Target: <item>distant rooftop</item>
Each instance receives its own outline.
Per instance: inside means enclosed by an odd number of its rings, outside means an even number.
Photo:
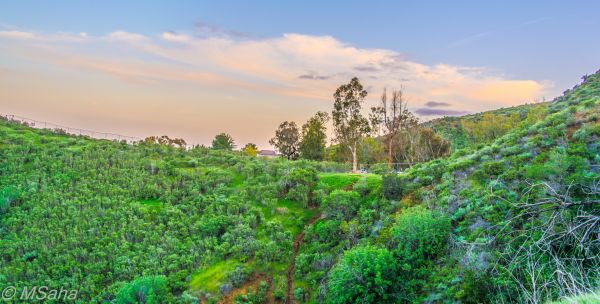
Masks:
[[[270,150],[260,150],[258,153],[259,156],[276,156],[278,155],[276,151]]]

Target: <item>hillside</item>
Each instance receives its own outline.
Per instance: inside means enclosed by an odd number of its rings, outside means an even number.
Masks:
[[[461,116],[448,116],[431,120],[421,124],[432,129],[451,144],[452,150],[457,150],[491,142],[496,138],[508,132],[519,125],[530,125],[542,119],[546,114],[546,109],[550,103],[545,102],[541,103],[527,104],[478,113]],[[488,136],[480,133],[491,132],[497,132]]]
[[[446,159],[437,160],[416,166],[404,174],[384,180],[385,195],[391,199],[401,199],[407,205],[425,205],[446,215],[452,222],[452,232],[448,239],[448,248],[445,256],[437,258],[427,283],[422,286],[432,300],[453,298],[467,302],[529,302],[537,303],[574,293],[594,291],[598,284],[600,213],[600,72],[585,78],[584,82],[547,105],[547,116],[534,125],[520,125],[491,144],[472,150],[461,150]]]
[[[507,117],[516,112],[529,123],[519,123],[489,142],[470,143],[450,156],[414,166],[400,175],[388,175],[335,173],[340,164],[250,157],[241,153],[198,148],[188,150],[157,144],[134,144],[72,136],[0,119],[0,286],[47,286],[79,289],[78,303],[354,303],[543,303],[599,289],[600,240],[600,72],[585,78],[585,82],[544,106],[544,113],[528,121],[529,107],[503,110]]]
[[[45,130],[39,130],[6,120],[0,120],[0,286],[45,285],[52,287],[81,288],[79,298],[81,303],[112,301],[129,304],[135,296],[135,290],[148,283],[161,291],[162,303],[198,299],[218,299],[220,294],[244,293],[246,284],[268,283],[270,297],[280,300],[287,298],[287,272],[293,258],[295,242],[307,223],[318,219],[321,199],[336,189],[347,189],[359,181],[368,183],[362,188],[365,196],[370,192],[367,186],[380,183],[381,177],[323,173],[319,179],[318,171],[334,171],[339,166],[327,163],[289,162],[282,159],[269,160],[250,157],[236,153],[199,148],[187,151],[171,147],[152,144],[129,145],[125,143],[77,137]]]

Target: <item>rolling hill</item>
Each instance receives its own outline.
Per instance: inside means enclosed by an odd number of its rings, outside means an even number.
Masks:
[[[540,303],[594,292],[599,287],[600,238],[600,73],[585,77],[584,82],[544,106],[544,114],[527,123],[519,123],[490,141],[463,144],[451,156],[417,165],[400,174],[382,175],[335,172],[340,166],[332,163],[255,158],[235,152],[196,148],[187,150],[164,145],[100,140],[32,128],[10,120],[0,119],[0,286],[43,286],[78,289],[77,303],[413,303]],[[455,118],[432,122],[432,127],[452,140],[456,124]],[[495,113],[527,118],[531,107],[524,106]],[[484,117],[475,115],[463,119],[476,121]]]

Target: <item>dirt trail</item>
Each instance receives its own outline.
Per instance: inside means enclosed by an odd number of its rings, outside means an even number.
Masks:
[[[274,304],[275,302],[273,294],[273,281],[271,277],[268,277],[263,274],[253,273],[244,283],[242,286],[236,288],[227,295],[222,297],[218,302],[220,304],[229,304],[233,303],[236,296],[239,295],[246,295],[249,288],[253,291],[256,291],[261,281],[265,281],[268,283],[267,296],[267,304]]]
[[[284,303],[290,304],[294,304],[293,293],[293,278],[295,267],[295,261],[299,251],[300,247],[304,241],[305,231],[304,229],[295,237],[293,247],[293,257],[289,266],[286,272],[287,287],[286,292],[286,302]],[[313,224],[321,218],[321,214],[318,213],[314,216],[313,216],[305,226],[305,228]]]

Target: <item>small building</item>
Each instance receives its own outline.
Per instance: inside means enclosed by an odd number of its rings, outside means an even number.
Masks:
[[[257,156],[271,158],[279,156],[279,155],[276,151],[272,150],[260,150],[257,154]]]

